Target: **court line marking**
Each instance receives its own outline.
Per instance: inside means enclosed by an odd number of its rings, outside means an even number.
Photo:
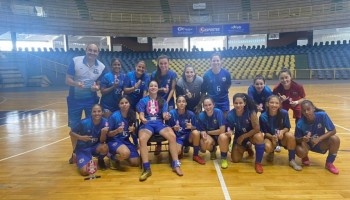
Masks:
[[[71,137],[69,136],[67,137],[66,137],[56,141],[42,146],[29,150],[15,155],[1,159],[0,158],[0,162],[13,158],[29,153],[40,149],[45,148],[45,147],[50,146],[57,143],[67,139]]]
[[[9,135],[5,137],[1,137],[0,140],[4,139],[13,138],[24,136],[28,135],[32,135],[37,133],[41,133],[49,131],[51,131],[62,128],[68,126],[66,125],[68,124],[57,127],[49,129],[46,129],[42,131],[38,131],[30,133],[23,134],[19,135]]]
[[[336,124],[334,124],[335,126],[341,128],[345,130],[350,131],[350,129],[344,127]]]
[[[217,175],[219,179],[220,184],[225,197],[225,200],[231,200],[229,193],[226,186],[225,181],[221,172],[220,166],[219,165],[217,161],[218,160],[214,160],[214,164],[217,174]]]
[[[20,113],[24,113],[29,111],[36,110],[40,108],[46,107],[54,104],[55,104],[59,103],[57,102],[49,104],[48,104],[38,107],[26,110],[26,108],[24,111],[18,112]],[[3,119],[7,117],[3,117],[1,118],[0,119]],[[12,109],[11,111],[13,111]]]

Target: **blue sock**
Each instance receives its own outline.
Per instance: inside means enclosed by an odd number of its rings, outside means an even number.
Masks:
[[[227,152],[221,152],[221,159],[227,159]]]
[[[326,161],[326,163],[333,163],[334,162],[337,155],[338,154],[328,154]]]
[[[294,160],[295,160],[295,150],[288,150],[289,161]]]
[[[147,163],[143,163],[143,166],[144,170],[149,170],[150,168],[150,162],[145,162]]]
[[[254,162],[258,163],[261,163],[263,158],[264,151],[265,145],[264,143],[260,144],[255,144],[256,157],[256,161]]]
[[[179,160],[173,160],[172,163],[172,168],[179,167],[180,167],[181,164]]]
[[[193,146],[194,151],[193,152],[193,156],[198,156],[199,150],[199,146]]]

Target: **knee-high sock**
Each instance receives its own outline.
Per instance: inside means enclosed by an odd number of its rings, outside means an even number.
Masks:
[[[264,143],[262,144],[255,144],[256,157],[256,161],[254,162],[258,163],[261,163],[262,161],[263,156],[264,152],[265,145]]]

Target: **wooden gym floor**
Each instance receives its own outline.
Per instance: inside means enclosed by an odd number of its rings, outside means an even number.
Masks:
[[[254,159],[245,158],[241,164],[229,163],[229,167],[223,171],[220,167],[220,160],[214,161],[209,160],[209,153],[200,155],[205,156],[207,163],[203,166],[192,161],[192,151],[182,159],[183,178],[172,172],[168,164],[168,153],[163,153],[160,163],[150,154],[153,174],[146,182],[139,182],[140,168],[124,167],[124,171],[117,171],[109,170],[96,172],[103,177],[94,180],[86,181],[78,173],[75,165],[69,165],[68,160],[72,150],[68,134],[66,101],[67,87],[50,92],[50,88],[26,91],[26,88],[19,91],[2,90],[0,94],[0,142],[1,149],[0,154],[0,199],[147,199],[241,199],[350,199],[350,114],[350,81],[302,81],[308,98],[314,102],[317,107],[325,109],[331,118],[337,129],[337,134],[341,140],[341,144],[335,164],[340,171],[340,175],[334,175],[324,169],[326,155],[310,153],[311,166],[303,168],[301,172],[295,171],[288,166],[288,160],[287,150],[283,149],[281,153],[276,153],[274,163],[268,163],[263,159],[264,174],[256,174],[253,165]],[[235,92],[247,92],[248,82],[234,83],[230,90],[230,99]],[[295,126],[291,117],[293,133]],[[268,83],[272,88],[274,83]]]

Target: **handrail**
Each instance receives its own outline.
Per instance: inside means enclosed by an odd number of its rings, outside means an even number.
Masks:
[[[287,18],[310,17],[314,16],[329,15],[343,13],[347,14],[350,10],[350,1],[342,2],[300,7],[294,7],[281,9],[245,12],[214,14],[210,14],[207,18],[212,20],[209,22],[220,23],[228,23],[234,21],[238,22],[241,21],[247,22],[252,21],[271,20],[275,20]],[[134,23],[184,23],[191,24],[191,17],[196,15],[186,14],[188,15],[170,14],[170,16],[165,17],[160,13],[156,14],[144,13],[122,13],[118,11],[111,12],[107,12],[103,9],[95,8],[89,8],[88,13],[88,20],[95,21],[125,22]],[[54,9],[50,7],[42,17],[62,18],[81,19],[76,9],[56,7]],[[37,16],[34,12],[32,13],[27,10],[22,10],[18,9],[14,12],[5,10],[4,12],[10,14],[15,13],[19,15],[24,15]]]

